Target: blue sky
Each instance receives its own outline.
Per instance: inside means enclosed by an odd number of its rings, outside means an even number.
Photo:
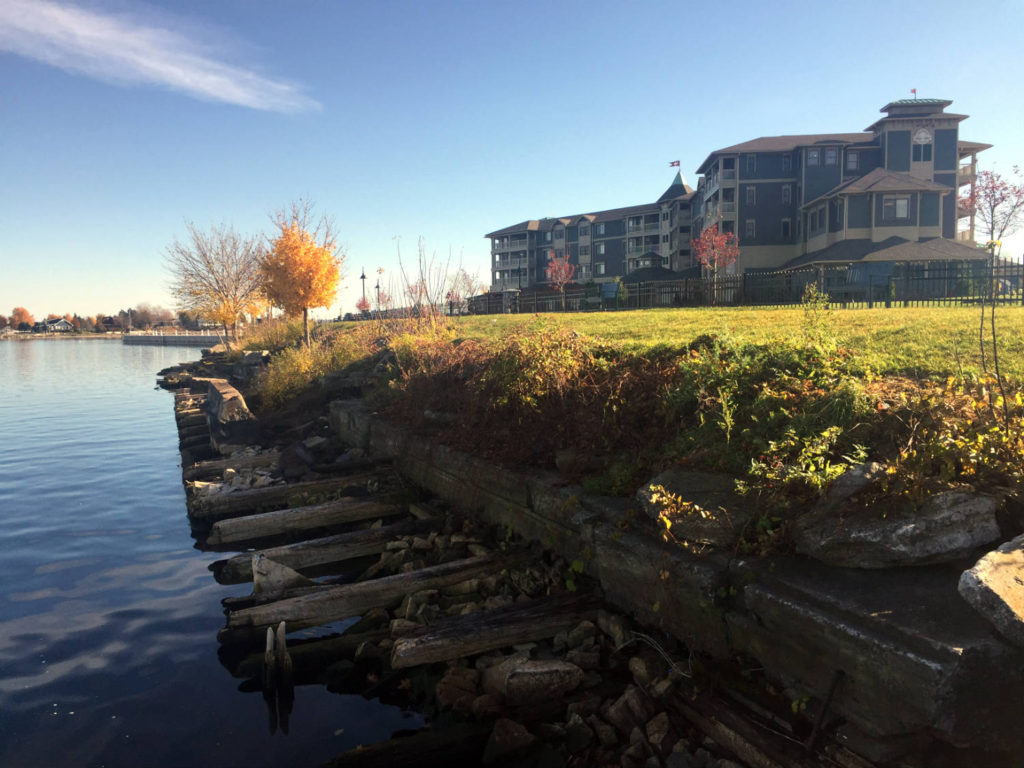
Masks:
[[[330,315],[354,309],[362,268],[373,281],[382,266],[385,284],[397,276],[396,245],[411,265],[421,236],[428,252],[489,280],[486,232],[518,220],[648,202],[669,186],[676,158],[689,182],[710,150],[763,135],[864,130],[887,101],[917,95],[953,99],[953,111],[968,114],[960,136],[996,145],[980,156],[982,167],[1004,171],[1024,161],[1024,95],[1017,81],[1024,53],[1007,31],[1024,29],[1024,3],[1013,1],[903,3],[721,2],[311,2],[179,0],[175,2],[0,0],[0,313],[22,304],[35,314],[112,312],[144,302],[173,306],[163,265],[165,248],[192,220],[201,227],[224,222],[243,232],[270,232],[270,213],[304,196],[334,218],[346,256],[346,280]],[[1024,238],[1008,243],[1012,255],[1024,252]]]

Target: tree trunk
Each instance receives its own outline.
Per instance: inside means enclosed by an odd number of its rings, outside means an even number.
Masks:
[[[310,347],[310,339],[308,317],[308,308],[304,307],[303,310],[303,318],[304,340],[305,345],[307,349]]]

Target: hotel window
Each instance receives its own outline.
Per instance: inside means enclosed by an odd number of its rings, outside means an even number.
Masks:
[[[605,275],[605,264],[600,262],[594,264],[594,275]]]
[[[661,220],[664,221],[668,220],[669,216],[669,212],[664,210],[661,214]]]
[[[846,169],[850,171],[855,171],[859,170],[859,154],[854,151],[848,151],[846,157]]]
[[[781,202],[784,204],[791,204],[792,200],[792,190],[791,185],[782,185],[781,192]]]
[[[544,241],[550,243],[552,240],[552,234],[549,230],[544,233]]]
[[[792,155],[788,153],[782,156],[782,171],[785,173],[790,173],[792,169]]]
[[[669,241],[669,235],[665,234],[667,235],[662,235],[662,239],[661,242],[664,243],[668,243]]]
[[[899,221],[909,221],[909,210],[910,200],[909,196],[883,196],[882,218],[884,222]]]
[[[756,205],[756,190],[757,192],[756,186],[750,185],[745,187],[745,201],[747,205]]]
[[[598,251],[596,251],[598,255],[605,255],[605,243],[598,243],[596,247]]]
[[[927,162],[932,160],[932,144],[919,144],[915,143],[913,146],[912,157],[913,161],[922,162]]]
[[[781,237],[784,239],[791,239],[792,235],[792,223],[790,219],[786,218],[781,220]]]
[[[590,247],[582,244],[579,248],[579,256],[590,256]]]
[[[820,163],[820,149],[813,148],[807,150],[807,166],[818,166]]]
[[[581,225],[579,229],[579,234],[580,238],[589,236],[590,232],[589,227]]]
[[[597,236],[601,236],[605,235],[605,223],[600,223],[595,226],[595,233]]]
[[[745,237],[752,238],[756,236],[756,224],[754,219],[747,219],[745,222]]]
[[[752,175],[756,173],[757,165],[757,156],[752,154],[746,156],[745,162],[746,166],[746,175]]]
[[[564,228],[560,227],[555,230],[555,238],[560,240],[565,238],[565,232]]]
[[[825,166],[835,166],[838,162],[838,148],[834,147],[825,148]]]

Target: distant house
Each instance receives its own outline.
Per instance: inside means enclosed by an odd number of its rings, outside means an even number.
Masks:
[[[57,318],[36,322],[32,330],[36,333],[66,333],[75,331],[74,326],[64,318]]]

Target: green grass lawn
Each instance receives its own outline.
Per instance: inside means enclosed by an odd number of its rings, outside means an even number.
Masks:
[[[913,307],[909,308],[831,310],[828,323],[841,344],[853,350],[862,364],[876,372],[927,377],[956,375],[960,366],[966,374],[981,371],[978,338],[980,307]],[[672,347],[685,345],[701,334],[728,335],[738,340],[763,341],[801,336],[805,320],[803,309],[709,308],[689,308],[589,313],[543,314],[544,322],[571,328],[584,335],[597,337],[632,351],[662,345]],[[1000,363],[1003,374],[1024,381],[1024,307],[998,307],[997,312]],[[457,334],[465,338],[485,339],[502,337],[512,327],[535,322],[536,315],[467,316],[456,321]],[[986,314],[985,330],[987,338],[991,328]]]

